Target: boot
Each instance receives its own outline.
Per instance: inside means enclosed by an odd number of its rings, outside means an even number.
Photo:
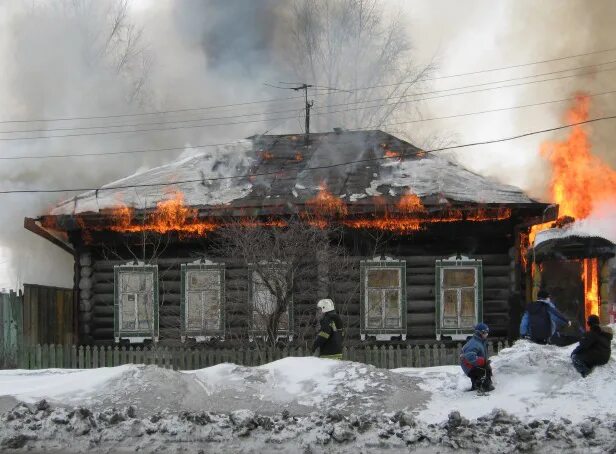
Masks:
[[[482,383],[479,389],[484,392],[489,392],[494,390],[495,389],[490,378],[486,378]]]

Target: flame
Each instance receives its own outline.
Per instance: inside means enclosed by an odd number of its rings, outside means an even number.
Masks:
[[[598,258],[583,259],[583,268],[582,277],[584,284],[584,298],[585,316],[587,317],[592,314],[599,315],[599,306],[600,302],[599,293],[599,277]]]
[[[449,209],[428,216],[424,209],[424,213],[408,214],[403,213],[395,214],[386,213],[383,217],[371,219],[362,219],[344,220],[342,224],[350,228],[365,229],[374,229],[385,230],[400,233],[409,233],[422,230],[428,225],[438,223],[448,223],[465,221],[478,222],[486,222],[503,220],[511,218],[511,209],[507,208],[483,208],[468,210]]]
[[[295,161],[299,162],[303,161],[303,156],[301,152],[297,151],[295,154]]]
[[[268,150],[262,150],[258,152],[258,156],[263,160],[266,161],[270,160],[274,158],[274,156],[272,152]]]
[[[107,227],[109,230],[119,232],[139,232],[148,231],[163,234],[174,231],[186,234],[197,235],[203,235],[216,229],[216,224],[208,221],[201,221],[198,217],[198,210],[184,205],[184,195],[180,192],[173,194],[173,198],[159,202],[152,213],[146,213],[141,221],[134,217],[134,209],[126,206],[119,206],[111,210],[110,215],[112,221],[112,225]],[[98,231],[103,228],[97,228]]]
[[[556,223],[548,222],[532,226],[528,234],[528,244],[522,244],[522,261],[526,266],[526,254],[527,248],[533,245],[537,234],[544,230],[559,226],[560,221],[566,218],[570,218],[579,220],[588,217],[596,207],[606,202],[616,203],[616,171],[598,157],[592,154],[591,144],[588,133],[583,125],[573,125],[568,136],[564,141],[550,141],[541,145],[540,154],[551,164],[552,172],[549,187],[551,200],[559,205],[559,218]],[[577,93],[573,105],[565,114],[567,123],[571,125],[585,121],[589,118],[590,97],[583,93]]]
[[[550,191],[553,201],[559,204],[559,216],[570,216],[578,220],[586,218],[600,204],[611,201],[616,202],[616,171],[598,157],[592,154],[591,145],[587,132],[583,125],[574,125],[571,130],[566,140],[561,142],[548,142],[542,145],[540,152],[542,156],[548,160],[552,167],[552,174],[550,184]],[[566,114],[567,124],[573,124],[585,121],[589,118],[590,97],[583,93],[577,93],[575,99],[575,103]]]
[[[384,157],[389,158],[400,158],[402,153],[387,149],[386,149],[384,153]]]
[[[400,211],[410,213],[422,213],[426,211],[425,207],[418,196],[410,191],[402,197],[398,203],[398,207]]]
[[[322,183],[319,187],[319,191],[316,196],[306,202],[306,204],[310,211],[318,217],[324,216],[328,217],[345,216],[348,212],[346,205],[340,199],[329,192],[325,183]]]

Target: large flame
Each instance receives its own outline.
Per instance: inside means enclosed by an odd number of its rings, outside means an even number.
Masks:
[[[571,127],[570,133],[565,141],[544,143],[541,148],[541,155],[549,161],[552,167],[552,174],[550,184],[550,190],[552,198],[559,206],[559,216],[570,216],[578,220],[588,217],[597,206],[606,202],[616,201],[616,171],[598,157],[592,154],[591,145],[585,126],[577,124]],[[566,117],[569,124],[573,124],[585,121],[589,119],[590,98],[586,94],[578,93],[575,98],[575,104],[567,113]]]
[[[599,315],[599,306],[600,302],[599,291],[599,278],[598,259],[593,258],[583,260],[583,271],[582,276],[584,284],[585,310],[585,316],[587,317],[592,314]]]
[[[549,222],[533,226],[528,235],[528,244],[533,245],[537,233],[564,223],[559,221],[568,219],[572,221],[585,219],[601,206],[616,205],[616,171],[600,158],[593,154],[588,132],[584,125],[576,124],[588,120],[589,116],[590,102],[589,96],[583,93],[577,93],[572,107],[566,113],[566,122],[572,126],[566,140],[545,142],[541,147],[540,154],[551,164],[552,172],[549,187],[551,200],[559,205],[559,220],[555,223]],[[581,277],[584,285],[585,301],[585,315],[598,314],[600,301],[599,292],[598,259],[583,259],[583,269]]]
[[[113,209],[110,214],[113,224],[109,226],[109,230],[120,232],[139,232],[148,231],[163,234],[170,232],[176,232],[195,235],[202,235],[216,229],[216,224],[208,221],[199,220],[198,215],[198,210],[184,205],[184,195],[180,192],[176,192],[171,199],[158,202],[156,208],[150,213],[145,213],[143,219],[136,219],[134,209],[124,206],[120,206]]]

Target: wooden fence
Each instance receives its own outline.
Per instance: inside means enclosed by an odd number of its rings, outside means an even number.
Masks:
[[[301,348],[281,349],[277,348],[251,349],[200,349],[161,347],[143,348],[139,347],[97,346],[37,345],[24,348],[19,360],[19,367],[24,369],[65,368],[84,369],[117,366],[127,364],[137,364],[156,365],[160,367],[179,370],[194,370],[222,363],[231,363],[247,366],[257,366],[290,356],[299,357],[311,355],[307,349]],[[430,345],[365,347],[345,347],[342,359],[370,364],[381,368],[424,367],[457,364],[461,345],[441,344]],[[509,345],[504,342],[489,343],[489,353],[493,354]]]
[[[23,345],[28,346],[39,344],[56,344],[71,345],[77,343],[77,315],[75,295],[74,291],[70,289],[37,285],[25,284],[23,296]]]
[[[22,295],[9,290],[7,293],[0,293],[0,368],[16,367],[18,360],[18,351],[22,338]]]

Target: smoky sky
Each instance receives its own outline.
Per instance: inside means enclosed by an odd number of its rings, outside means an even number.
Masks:
[[[0,3],[0,120],[71,117],[146,112],[228,104],[297,95],[289,90],[275,90],[264,83],[327,81],[327,77],[344,87],[384,84],[399,77],[395,70],[407,63],[419,69],[431,65],[430,78],[419,91],[436,90],[616,60],[615,52],[503,71],[443,79],[434,77],[516,64],[616,47],[616,2],[610,0],[490,1],[376,1],[376,8],[384,13],[383,26],[395,19],[394,37],[401,38],[389,57],[394,59],[390,80],[374,72],[375,65],[359,66],[379,52],[369,46],[355,50],[352,40],[343,44],[341,54],[320,55],[337,73],[326,67],[307,72],[305,52],[293,44],[295,7],[304,0],[181,0],[132,0],[118,40],[107,40],[118,1],[110,0],[8,0]],[[612,71],[554,82],[402,105],[394,115],[397,125],[381,127],[424,148],[440,144],[469,142],[502,137],[561,124],[566,103],[448,120],[403,124],[406,121],[564,98],[579,90],[598,91],[614,89]],[[201,112],[101,120],[0,124],[0,130],[69,128],[158,121],[164,123],[180,120],[257,113],[258,122],[158,131],[34,140],[0,141],[2,156],[72,154],[177,147],[189,149],[200,144],[227,142],[262,133],[298,133],[303,129],[303,103],[301,99],[269,104],[228,107]],[[23,217],[41,215],[72,193],[0,196],[0,286],[16,287],[24,282],[72,286],[72,257],[23,228]],[[106,157],[2,161],[0,167],[0,189],[95,187],[148,168],[171,162],[183,154],[181,150]],[[471,169],[529,191],[532,196],[545,199],[549,169],[537,153],[542,141],[567,136],[565,132],[471,149],[449,155]],[[320,97],[315,95],[314,129],[325,131],[337,126],[386,124],[370,111],[365,115],[327,116],[326,103],[338,103],[343,94]],[[589,126],[596,152],[615,166],[613,123],[606,122]],[[616,113],[615,95],[593,98],[592,117]],[[310,5],[342,7],[352,4],[352,0],[305,0]],[[269,112],[297,108],[286,120]],[[9,134],[0,132],[1,139],[46,133]]]

